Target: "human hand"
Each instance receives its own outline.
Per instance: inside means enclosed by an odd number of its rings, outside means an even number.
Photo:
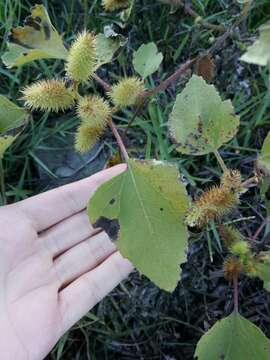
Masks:
[[[11,205],[0,207],[0,348],[1,360],[39,360],[45,357],[63,334],[132,271],[132,266],[130,262],[122,257],[104,232],[98,232],[91,227],[85,210],[87,201],[99,185],[125,170],[125,165],[120,165],[100,172],[86,179],[58,188]]]

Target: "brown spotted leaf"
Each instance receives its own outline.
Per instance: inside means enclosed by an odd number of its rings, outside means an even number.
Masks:
[[[43,5],[35,5],[31,10],[31,15],[25,19],[23,28],[22,26],[12,28],[9,38],[8,46],[8,50],[2,57],[3,62],[7,67],[20,66],[28,62],[39,59],[49,58],[66,59],[68,52],[64,45],[61,37],[53,26],[46,10]]]
[[[223,101],[214,86],[207,84],[203,78],[196,75],[193,75],[182,92],[177,96],[169,121],[169,126],[171,135],[177,146],[177,151],[187,154],[197,155],[201,155],[213,152],[221,146],[233,138],[237,131],[239,124],[239,117],[235,115],[233,106],[230,100]]]

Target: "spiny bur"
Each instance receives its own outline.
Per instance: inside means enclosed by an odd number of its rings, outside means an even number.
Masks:
[[[39,109],[45,111],[53,111],[57,112],[61,110],[65,110],[71,107],[74,103],[75,99],[72,90],[67,88],[63,80],[50,79],[37,82],[24,88],[22,92],[23,94],[22,100],[24,100],[27,107],[34,109]]]
[[[76,133],[75,140],[75,150],[76,150],[81,153],[84,153],[91,149],[96,143],[101,135],[102,134],[102,130],[100,128],[96,127],[90,126],[87,124],[82,123],[78,128]]]
[[[240,240],[242,241],[237,241],[233,243],[230,247],[230,249],[231,253],[235,255],[241,257],[239,258],[244,258],[248,255],[250,254],[250,247],[246,240]]]
[[[99,96],[93,95],[91,96],[86,96],[79,99],[77,107],[77,113],[82,122],[91,126],[99,128],[102,130],[105,128],[110,118],[111,112],[110,106],[108,102]]]
[[[239,193],[243,190],[242,185],[242,178],[241,173],[237,170],[227,170],[223,175],[221,179],[221,185],[225,186],[224,187],[224,188],[230,189],[235,192]]]
[[[214,186],[202,194],[193,204],[186,218],[186,223],[190,226],[194,227],[195,226],[202,227],[207,224],[210,220],[214,220],[226,215],[230,213],[235,206],[239,203],[239,199],[238,194],[228,190],[222,186]]]
[[[85,31],[79,34],[77,38],[73,43],[69,51],[69,54],[67,59],[66,70],[68,76],[73,80],[79,82],[84,82],[88,80],[94,73],[96,69],[97,60],[96,45],[96,38],[94,34]]]
[[[247,275],[251,277],[253,277],[257,276],[258,270],[257,272],[256,266],[256,262],[254,261],[254,257],[250,257],[246,262],[244,265],[244,270]]]
[[[195,226],[201,227],[207,224],[209,221],[218,219],[223,216],[228,215],[237,204],[239,204],[239,197],[242,189],[241,184],[241,175],[238,171],[232,170],[228,170],[221,179],[220,185],[211,187],[210,189],[206,191],[195,201],[193,203],[186,218],[186,223],[190,226],[194,227]]]
[[[103,8],[104,6],[105,11],[112,11],[117,10],[121,8],[125,8],[129,6],[129,0],[103,0],[102,2]]]
[[[227,225],[219,224],[218,227],[219,233],[222,240],[224,244],[228,249],[235,243],[243,240],[244,238],[240,232],[233,226],[231,225]]]
[[[143,81],[136,77],[131,77],[119,81],[118,84],[114,85],[111,90],[108,94],[112,101],[116,107],[125,107],[135,105],[140,97],[144,91],[144,86]]]
[[[239,276],[242,272],[243,271],[243,267],[242,262],[238,259],[232,256],[230,256],[225,259],[223,266],[224,273],[224,277],[230,282],[228,283],[232,283],[234,278]]]

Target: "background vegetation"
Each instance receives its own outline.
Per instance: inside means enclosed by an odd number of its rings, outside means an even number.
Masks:
[[[211,228],[208,232],[194,234],[191,240],[188,255],[188,263],[183,266],[182,281],[172,296],[160,290],[144,278],[135,273],[115,290],[78,324],[60,340],[48,359],[186,359],[191,359],[198,338],[219,318],[229,314],[233,308],[232,292],[221,271],[223,259],[217,235]],[[163,65],[150,81],[156,84],[171,73],[182,63],[209,48],[219,33],[202,26],[181,8],[175,8],[153,0],[137,0],[131,17],[123,29],[115,15],[104,13],[99,0],[51,0],[42,2],[48,9],[53,23],[69,44],[79,30],[86,28],[100,32],[105,25],[112,25],[114,29],[128,38],[127,44],[119,53],[114,63],[99,70],[99,77],[115,79],[134,72],[131,66],[132,52],[142,44],[154,41],[164,56]],[[95,147],[88,157],[74,159],[73,134],[78,122],[73,112],[48,116],[37,112],[27,128],[7,152],[4,162],[6,173],[6,195],[9,202],[17,201],[54,186],[71,181],[101,169],[116,146],[112,137],[108,134],[104,145]],[[222,148],[222,155],[229,167],[238,168],[247,176],[252,174],[254,160],[270,127],[270,97],[267,86],[269,80],[267,70],[241,63],[239,57],[256,35],[258,27],[270,19],[270,4],[268,0],[255,0],[249,16],[226,42],[214,53],[215,73],[214,83],[223,96],[232,100],[237,113],[241,116],[241,125],[236,139]],[[184,156],[177,154],[167,135],[166,123],[176,94],[190,76],[191,72],[181,78],[179,82],[151,101],[136,119],[125,140],[129,149],[136,157],[166,159],[178,162],[180,171],[187,182],[191,192],[198,188],[205,189],[221,174],[214,156],[198,157]],[[61,61],[39,61],[18,69],[9,70],[0,64],[0,93],[20,103],[20,88],[39,79],[64,75]],[[260,281],[242,278],[239,290],[241,312],[260,327],[270,337],[270,295],[265,292]],[[234,213],[233,218],[238,227],[247,237],[251,237],[268,213],[257,191],[251,190],[244,197],[240,211]],[[192,0],[192,6],[204,19],[227,28],[234,22],[240,11],[240,6],[235,0]],[[0,56],[5,50],[7,37],[11,26],[20,24],[36,1],[14,0],[0,0]],[[129,110],[114,119],[124,131],[132,114]],[[270,237],[267,227],[260,240],[265,246]],[[88,91],[96,91],[95,84],[90,83]],[[68,172],[74,161],[75,171]]]

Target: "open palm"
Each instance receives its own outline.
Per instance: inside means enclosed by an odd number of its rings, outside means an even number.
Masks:
[[[99,185],[124,170],[125,166],[121,165],[101,172],[87,179],[50,191],[15,204],[0,208],[0,348],[1,360],[28,360],[44,358],[62,335],[90,309],[119,283],[132,269],[132,265],[117,252],[113,244],[104,232],[94,230],[89,223],[85,209],[87,200]]]

